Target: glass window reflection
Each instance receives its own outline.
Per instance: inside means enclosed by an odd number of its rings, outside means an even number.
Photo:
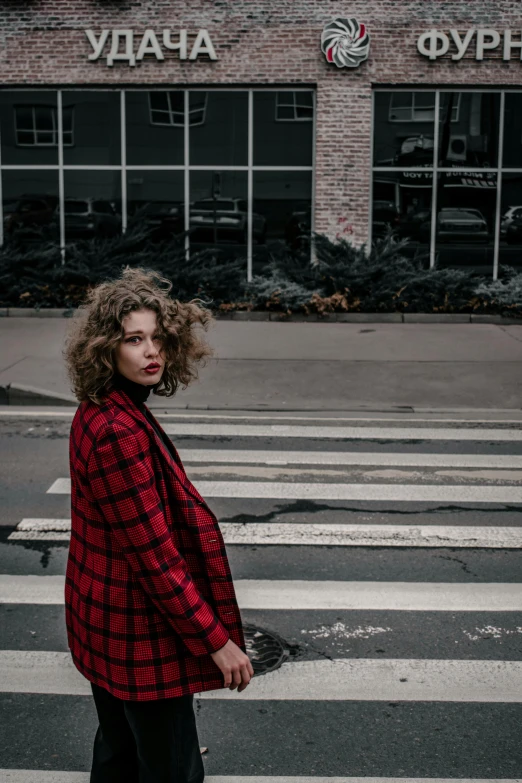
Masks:
[[[149,240],[154,242],[174,239],[184,233],[184,177],[183,172],[173,171],[136,171],[128,172],[127,185],[129,226],[135,222],[146,230]]]
[[[453,92],[441,93],[440,102],[439,131],[439,166],[444,167],[496,167],[498,163],[498,136],[500,105],[500,95],[495,93],[474,91],[465,93]]]
[[[0,91],[1,160],[3,165],[58,165],[58,130],[57,91],[32,91],[28,90],[10,91]],[[72,143],[72,119],[69,113],[67,123],[67,132],[64,136],[64,144]]]
[[[429,166],[433,164],[434,150],[434,134],[435,92],[401,92],[379,92],[375,94],[374,119],[374,166],[410,167]]]
[[[126,119],[126,152],[128,165],[184,165],[184,91],[125,91]]]
[[[254,92],[254,152],[254,165],[291,166],[311,166],[313,151],[313,91]]]
[[[48,171],[10,170],[2,172],[3,228],[4,242],[15,240],[20,242],[59,241],[58,192],[58,171]]]
[[[121,165],[120,91],[97,91],[75,90],[62,92],[62,97],[64,124],[64,164],[69,165]],[[74,120],[74,139],[71,127]]]
[[[116,237],[121,231],[121,175],[119,171],[97,171],[82,170],[64,172],[64,212],[65,234],[66,243],[83,239],[95,239]]]
[[[472,173],[454,172],[439,173],[437,187],[436,253],[438,266],[465,267],[484,274],[492,274],[493,258],[497,187],[497,174],[493,172],[478,172]]]
[[[189,143],[190,147],[189,158],[191,165],[246,165],[248,161],[248,93],[241,91],[211,91],[207,92],[189,91]]]
[[[254,173],[253,190],[253,207],[254,241],[258,244],[284,242],[296,250],[309,240],[311,228],[311,172],[298,172],[264,171]]]
[[[504,134],[503,155],[503,167],[516,168],[522,167],[522,93],[506,93],[505,98]]]
[[[522,241],[522,172],[510,174],[504,174],[502,182],[501,216],[500,231],[499,263],[519,268],[522,267],[522,255],[521,251]]]
[[[213,171],[193,171],[190,175],[190,233],[191,245],[197,249],[204,247],[226,246],[233,254],[246,252],[248,235],[247,182],[247,172]]]
[[[431,217],[433,176],[432,172],[406,172],[375,173],[373,180],[372,225],[372,241],[381,239],[391,232],[399,239],[409,239],[410,249],[426,256],[429,252],[431,233]]]

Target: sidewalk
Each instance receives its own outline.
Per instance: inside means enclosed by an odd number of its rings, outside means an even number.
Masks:
[[[387,410],[403,407],[426,409],[522,409],[522,325],[473,324],[295,323],[217,321],[207,335],[216,355],[200,372],[200,381],[169,399],[153,397],[149,404],[156,409],[201,408],[239,410]],[[0,319],[0,388],[10,384],[33,387],[51,394],[71,396],[60,352],[70,319],[18,317]]]

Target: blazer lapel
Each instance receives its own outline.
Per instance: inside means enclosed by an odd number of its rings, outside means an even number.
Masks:
[[[173,445],[173,455],[170,451],[163,440],[158,434],[146,416],[123,390],[119,389],[114,389],[109,393],[108,398],[115,404],[122,409],[135,420],[138,424],[146,429],[149,435],[153,440],[162,454],[165,462],[177,481],[179,481],[185,489],[190,494],[194,496],[199,500],[203,500],[195,488],[190,483],[176,449]],[[159,427],[159,423],[147,407],[151,416]]]

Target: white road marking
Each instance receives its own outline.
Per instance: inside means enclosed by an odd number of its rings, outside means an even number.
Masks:
[[[484,779],[465,779],[419,778],[348,777],[280,776],[212,776],[205,775],[205,783],[522,783],[521,779],[492,778]],[[89,783],[90,773],[78,772],[6,769],[0,769],[0,783]]]
[[[221,523],[220,528],[226,545],[287,545],[310,546],[428,547],[522,549],[522,527],[413,525],[343,524],[254,523],[246,524],[239,523]],[[15,530],[8,536],[8,540],[66,541],[70,538],[71,519],[50,519],[26,518],[21,521]]]
[[[320,581],[294,580],[235,580],[234,585],[240,609],[287,610],[328,610],[443,611],[481,612],[490,611],[522,612],[522,583],[469,583]],[[61,575],[46,576],[32,575],[0,575],[0,604],[63,604],[65,577]]]
[[[432,414],[420,410],[418,415],[412,415],[413,411],[406,413],[397,412],[387,416],[375,416],[369,411],[366,415],[350,416],[326,416],[314,415],[312,410],[308,416],[287,414],[279,411],[261,413],[257,415],[253,412],[230,414],[210,413],[195,409],[188,412],[169,412],[153,407],[152,412],[155,417],[160,420],[177,419],[193,419],[243,421],[283,421],[326,422],[330,421],[341,422],[370,422],[397,423],[464,424],[502,424],[522,424],[522,417],[516,418],[469,418],[465,412],[458,418],[435,418],[444,411],[438,411]],[[77,410],[72,406],[58,410],[49,410],[21,408],[16,406],[0,406],[0,417],[23,418],[73,418]],[[506,409],[506,415],[512,415],[520,413],[515,409]],[[476,416],[480,409],[471,409]],[[448,411],[448,414],[456,415],[456,411]],[[484,414],[490,414],[491,410],[485,409]]]
[[[350,701],[392,701],[522,703],[522,662],[514,661],[427,660],[405,659],[336,659],[330,660],[287,662],[279,669],[254,679],[248,688],[241,693],[224,689],[200,693],[195,697],[206,699]],[[0,692],[75,695],[92,695],[89,682],[79,673],[73,663],[69,652],[2,650],[0,654]]]
[[[320,426],[284,425],[280,424],[244,425],[200,423],[167,423],[162,427],[167,435],[192,435],[222,437],[226,436],[237,437],[283,437],[324,439],[401,440],[488,441],[498,441],[517,442],[522,441],[522,429],[482,428],[434,428],[370,427]]]
[[[369,524],[339,524],[257,523],[246,524],[239,523],[221,523],[220,528],[226,545],[287,545],[310,546],[425,547],[477,548],[488,548],[515,549],[522,548],[522,527],[413,525]],[[21,521],[15,530],[8,536],[8,540],[68,541],[70,537],[71,519],[50,519],[26,518]]]
[[[503,504],[522,503],[522,486],[502,485],[471,485],[387,484],[369,483],[363,484],[306,482],[244,481],[198,481],[196,488],[203,497],[255,499],[312,500],[358,500],[372,502],[433,502],[456,503],[498,503]],[[52,494],[70,494],[71,490],[70,478],[59,478],[54,481],[46,492]]]
[[[375,452],[336,452],[314,451],[229,450],[219,449],[179,449],[178,451],[183,463],[222,463],[230,465],[238,464],[325,465],[378,466],[405,467],[466,468],[477,469],[522,469],[522,455],[504,455],[429,453]]]

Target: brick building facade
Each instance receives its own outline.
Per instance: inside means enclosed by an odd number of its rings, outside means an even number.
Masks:
[[[338,3],[332,0],[193,0],[189,3],[176,0],[11,0],[0,8],[0,65],[2,76],[0,119],[4,242],[14,227],[34,218],[39,196],[48,206],[46,221],[53,225],[63,245],[77,233],[126,227],[133,208],[144,207],[152,224],[200,231],[200,243],[226,241],[242,247],[249,258],[250,275],[258,249],[273,240],[292,242],[311,225],[315,231],[361,243],[392,228],[428,252],[432,263],[467,264],[496,276],[499,263],[519,264],[518,240],[522,235],[522,152],[521,19],[519,2],[415,0]],[[339,67],[320,50],[323,27],[336,18],[356,19],[370,34],[369,56],[356,67]]]

